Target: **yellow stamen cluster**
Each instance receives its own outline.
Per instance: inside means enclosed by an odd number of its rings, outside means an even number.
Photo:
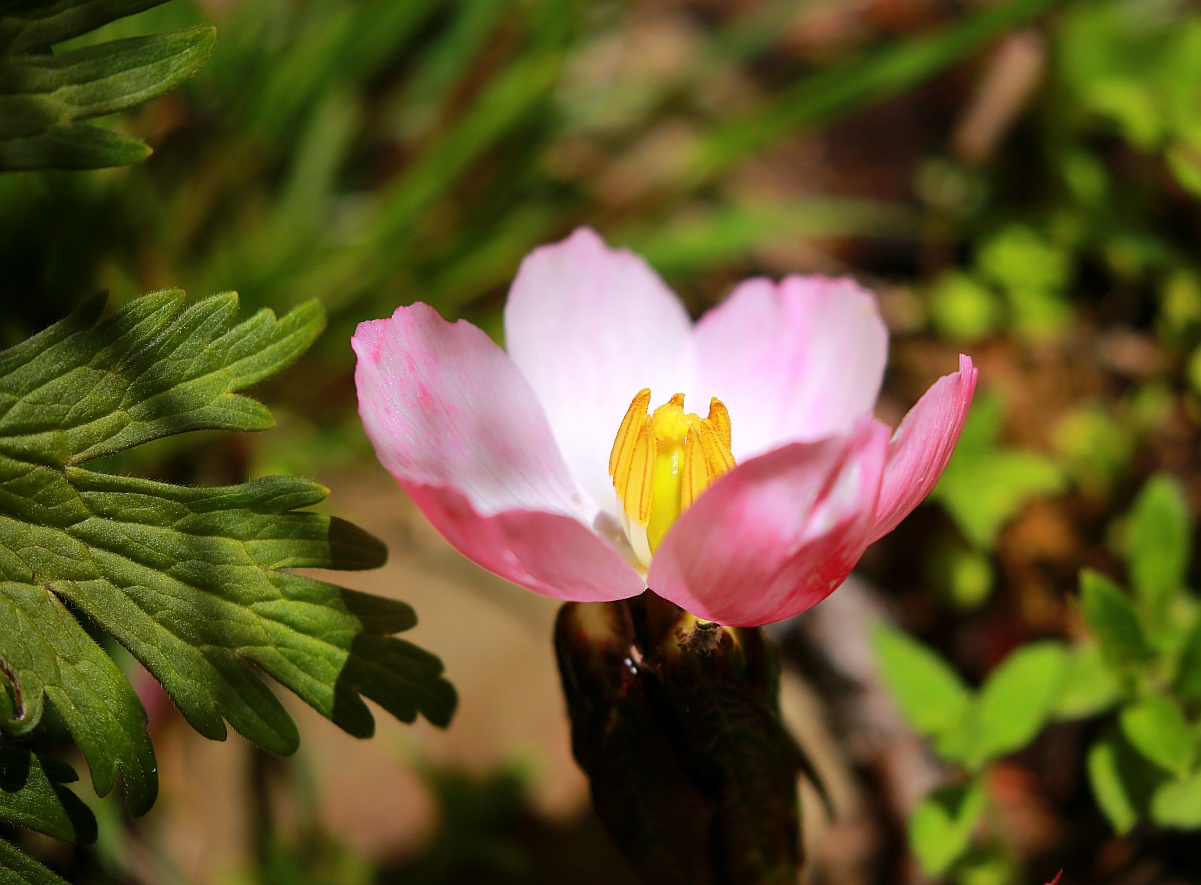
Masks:
[[[677,393],[666,403],[648,414],[651,392],[645,387],[634,398],[620,426],[610,455],[609,472],[622,507],[626,532],[639,559],[646,565],[671,525],[709,485],[736,465],[731,450],[731,424],[728,411],[720,400],[712,398],[707,418],[684,412],[684,395]]]

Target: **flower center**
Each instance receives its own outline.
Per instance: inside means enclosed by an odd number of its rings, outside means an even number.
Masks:
[[[736,465],[731,450],[731,424],[728,411],[720,400],[712,398],[706,419],[684,411],[684,395],[679,393],[649,414],[651,391],[645,387],[634,398],[618,430],[609,461],[609,472],[623,510],[623,525],[636,555],[646,566],[671,525],[709,485]]]

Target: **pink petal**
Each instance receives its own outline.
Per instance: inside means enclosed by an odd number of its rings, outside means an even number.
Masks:
[[[500,575],[546,595],[575,600],[613,599],[640,593],[643,583],[616,551],[589,528],[599,512],[574,483],[560,455],[536,397],[512,361],[482,331],[464,322],[448,324],[428,305],[400,306],[391,319],[361,323],[351,341],[358,358],[355,376],[363,425],[381,463],[405,486],[424,513],[464,555]]]
[[[890,443],[875,524],[870,537],[872,542],[893,530],[930,492],[945,469],[962,429],[976,387],[978,372],[967,355],[960,355],[960,370],[937,380],[908,413],[896,430]]]
[[[733,422],[733,451],[739,460],[773,449],[785,442],[813,440],[848,432],[859,417],[873,412],[887,359],[888,333],[878,311],[874,296],[849,279],[790,276],[776,284],[766,279],[750,279],[739,286],[726,301],[703,316],[696,327],[697,391],[704,401],[692,404],[699,409],[714,395],[727,405]]]
[[[556,513],[513,510],[482,517],[461,492],[451,488],[404,483],[406,490],[431,523],[453,546],[478,565],[506,579],[545,596],[574,602],[611,601],[641,594],[646,586],[641,576],[625,562],[619,552],[574,518]]]
[[[679,300],[641,258],[625,250],[610,250],[595,232],[585,227],[558,244],[537,248],[524,260],[509,293],[505,311],[506,349],[538,395],[571,473],[600,506],[617,515],[617,503],[606,467],[615,435],[633,396],[644,387],[650,387],[656,404],[688,389],[691,321]]]
[[[706,491],[669,531],[652,560],[647,583],[655,592],[700,617],[727,625],[755,626],[788,618],[817,604],[842,583],[865,549],[877,502],[889,431],[885,426],[865,416],[847,436],[806,443],[793,443],[741,464]]]

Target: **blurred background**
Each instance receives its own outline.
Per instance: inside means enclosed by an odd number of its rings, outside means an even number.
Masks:
[[[304,744],[295,758],[270,758],[235,736],[217,745],[195,735],[165,700],[150,709],[163,795],[146,818],[128,821],[119,802],[92,802],[102,825],[97,847],[31,844],[73,881],[103,883],[634,883],[588,806],[586,783],[574,764],[549,640],[556,607],[466,564],[431,530],[375,460],[358,424],[349,337],[356,324],[418,299],[502,337],[499,309],[521,256],[585,223],[643,254],[698,315],[750,274],[852,274],[877,293],[894,338],[880,416],[891,424],[967,351],[981,369],[978,397],[953,464],[930,502],[867,553],[857,576],[823,606],[774,632],[786,655],[785,712],[830,787],[834,818],[805,796],[808,882],[846,885],[932,881],[907,847],[906,822],[921,795],[960,776],[899,715],[867,633],[881,619],[916,635],[974,686],[1014,650],[1040,638],[1080,639],[1077,573],[1085,565],[1120,576],[1127,513],[1148,476],[1170,472],[1195,513],[1201,506],[1201,6],[1181,0],[223,0],[176,0],[88,36],[88,42],[214,22],[219,45],[199,74],[162,100],[106,124],[146,139],[157,151],[144,165],[85,173],[25,173],[0,176],[0,343],[11,345],[104,288],[118,305],[160,287],[240,292],[244,313],[320,299],[330,316],[328,331],[297,365],[256,391],[280,421],[268,434],[179,436],[108,461],[112,469],[202,485],[273,473],[304,473],[332,487],[329,508],[383,538],[392,552],[386,568],[332,580],[413,603],[422,621],[411,638],[442,657],[462,703],[449,732],[381,720],[376,738],[360,743],[294,702]],[[989,813],[970,830],[949,879],[969,885],[1046,882],[1062,867],[1066,883],[1201,883],[1199,831],[1145,820],[1118,837],[1089,783],[1087,753],[1105,718],[1098,703],[1065,710],[1027,746],[983,771]]]

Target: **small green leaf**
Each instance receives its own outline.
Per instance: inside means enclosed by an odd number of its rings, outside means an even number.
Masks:
[[[970,763],[976,765],[1021,748],[1031,741],[1050,719],[1060,695],[1068,668],[1069,656],[1062,643],[1043,642],[1022,647],[1009,656],[987,679],[980,691],[976,707],[978,733]]]
[[[1201,771],[1197,771],[1185,780],[1165,782],[1156,789],[1151,799],[1150,809],[1152,818],[1160,825],[1191,830],[1201,828]]]
[[[63,785],[78,780],[75,771],[68,764],[42,758],[22,748],[0,745],[0,819],[61,839],[78,843],[92,843],[96,840],[97,828],[95,819],[88,807],[72,792]]]
[[[909,844],[926,875],[941,877],[969,849],[972,833],[986,805],[986,795],[981,781],[976,777],[965,785],[942,788],[925,797],[914,810],[909,820]]]
[[[1086,569],[1081,574],[1081,601],[1083,613],[1100,646],[1102,657],[1115,672],[1128,675],[1132,669],[1148,660],[1151,653],[1130,600],[1112,581],[1100,573]]]
[[[1091,786],[1098,803],[1117,833],[1124,834],[1130,831],[1138,821],[1158,784],[1164,780],[1163,773],[1129,745],[1117,728],[1111,727],[1090,747],[1087,764]]]
[[[6,840],[0,838],[0,885],[69,885],[66,881],[27,856]]]
[[[1118,700],[1120,687],[1112,672],[1102,658],[1100,647],[1096,642],[1088,641],[1076,645],[1070,650],[1064,685],[1056,707],[1056,714],[1059,718],[1074,719],[1096,715],[1110,709]]]
[[[907,719],[916,729],[927,736],[938,737],[948,734],[960,727],[971,698],[971,693],[958,674],[932,651],[904,632],[881,623],[874,628],[871,638],[878,657],[883,678]]]
[[[1160,475],[1149,480],[1139,495],[1131,515],[1130,535],[1126,559],[1134,594],[1142,615],[1142,622],[1153,637],[1158,635],[1166,626],[1171,600],[1182,588],[1190,551],[1191,527],[1187,504],[1180,486],[1168,476]]]
[[[1165,152],[1165,157],[1168,167],[1177,183],[1184,189],[1196,197],[1201,197],[1201,150],[1197,146],[1183,142],[1179,142],[1169,147]]]
[[[1121,728],[1128,741],[1146,758],[1179,777],[1185,777],[1193,770],[1195,737],[1178,707],[1163,697],[1152,695],[1134,705],[1124,708],[1120,716]]]
[[[1197,617],[1193,626],[1187,635],[1181,649],[1173,682],[1174,691],[1183,699],[1190,701],[1201,700],[1201,617]]]

